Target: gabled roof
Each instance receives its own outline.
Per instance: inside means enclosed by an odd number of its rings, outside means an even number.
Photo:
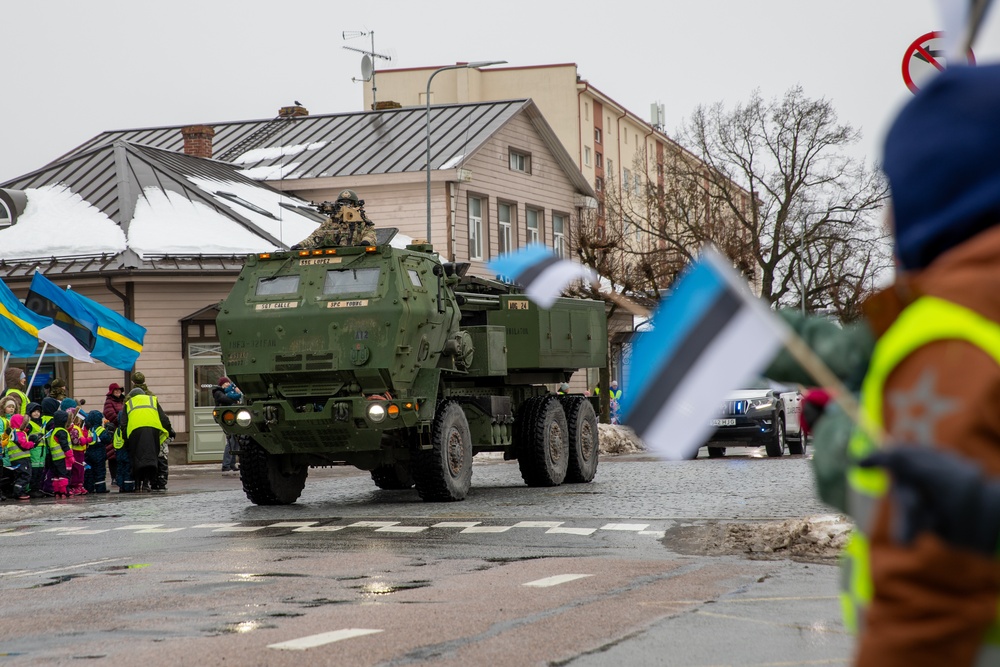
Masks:
[[[251,135],[271,125],[274,133],[257,146],[229,158],[249,178],[268,181],[414,172],[423,172],[426,161],[427,116],[425,107],[408,108],[307,116],[264,120],[206,123],[215,130],[213,150],[215,156],[223,156]],[[433,169],[453,169],[462,166],[498,131],[520,113],[525,113],[577,190],[589,196],[594,195],[591,188],[534,103],[529,98],[484,103],[435,105],[431,107],[431,164]],[[104,132],[65,156],[76,156],[120,140],[176,152],[183,151],[182,125]]]

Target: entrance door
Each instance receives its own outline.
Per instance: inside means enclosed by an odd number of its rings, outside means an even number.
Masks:
[[[225,375],[225,370],[220,358],[202,357],[189,358],[188,363],[189,367],[188,378],[191,401],[190,439],[187,458],[188,463],[221,461],[225,443],[225,434],[215,422],[212,414],[215,407],[212,390],[220,377]]]

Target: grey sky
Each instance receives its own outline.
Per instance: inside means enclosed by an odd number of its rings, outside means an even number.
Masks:
[[[500,58],[515,66],[576,62],[582,77],[647,120],[651,101],[664,103],[669,135],[698,104],[744,101],[756,87],[768,98],[800,83],[808,96],[830,98],[844,121],[862,128],[866,137],[858,153],[875,159],[883,132],[896,109],[910,96],[901,79],[900,65],[905,48],[917,37],[941,26],[933,1],[843,0],[836,3],[808,0],[639,0],[628,3],[582,0],[571,2],[508,0],[501,3],[371,0],[367,1],[158,0],[39,0],[7,3],[4,9],[5,102],[0,118],[0,182],[45,165],[102,130],[273,117],[280,106],[299,100],[314,114],[358,110],[362,105],[362,87],[350,80],[359,73],[360,55],[340,48],[369,46],[367,38],[342,41],[343,30],[375,30],[375,49],[394,58],[382,67],[413,67]],[[979,62],[996,61],[1000,52],[1000,12],[994,12],[976,46]]]

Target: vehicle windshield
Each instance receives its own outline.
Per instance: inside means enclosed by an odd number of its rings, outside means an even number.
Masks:
[[[357,268],[327,271],[323,291],[323,295],[353,295],[374,296],[377,290],[380,273],[380,268]]]

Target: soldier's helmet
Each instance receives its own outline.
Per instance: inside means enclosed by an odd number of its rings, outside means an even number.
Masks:
[[[356,204],[360,201],[359,197],[353,190],[345,189],[338,194],[337,201],[340,202],[350,202]]]

